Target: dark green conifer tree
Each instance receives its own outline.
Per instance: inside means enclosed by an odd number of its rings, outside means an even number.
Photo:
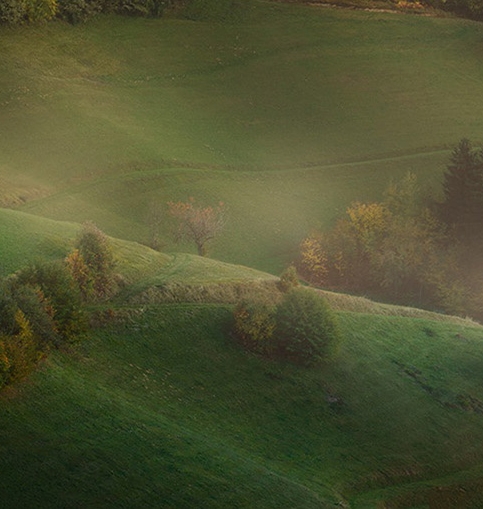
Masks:
[[[483,237],[483,161],[481,152],[474,151],[468,139],[462,139],[453,151],[450,162],[445,173],[443,183],[444,199],[440,206],[441,218],[445,223],[453,229],[456,236],[465,240],[475,240]]]

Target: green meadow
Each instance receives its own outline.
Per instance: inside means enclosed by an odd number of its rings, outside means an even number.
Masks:
[[[150,204],[191,196],[209,203],[225,202],[231,213],[226,233],[212,248],[212,256],[277,273],[291,259],[300,239],[312,228],[328,225],[354,199],[375,199],[390,182],[410,170],[437,188],[451,148],[463,136],[480,141],[483,73],[479,49],[483,29],[480,24],[463,20],[254,2],[246,19],[228,24],[172,19],[154,20],[105,17],[73,27],[58,22],[38,27],[4,28],[0,34],[1,64],[0,72],[1,116],[0,134],[2,203],[47,217],[78,222],[90,218],[109,234],[143,242],[149,241],[147,217]],[[187,250],[174,245],[166,227],[162,228],[166,250]]]
[[[7,276],[31,263],[64,258],[73,247],[83,221],[92,220],[109,235],[123,288],[110,303],[89,308],[92,313],[108,311],[113,319],[92,331],[81,343],[51,353],[31,377],[0,392],[0,509],[23,508],[310,509],[336,507],[359,509],[477,509],[483,501],[483,391],[482,387],[483,327],[472,320],[372,302],[366,298],[323,292],[339,318],[342,340],[334,360],[308,368],[258,357],[243,351],[229,334],[233,304],[243,297],[275,298],[279,273],[297,256],[298,244],[310,230],[331,225],[353,200],[379,200],[387,186],[411,171],[418,175],[421,189],[432,188],[436,194],[452,148],[463,136],[481,144],[483,128],[483,24],[459,19],[286,4],[254,0],[248,3],[245,15],[228,23],[169,18],[156,20],[103,16],[75,26],[54,22],[39,26],[0,27],[0,276]],[[194,245],[174,243],[165,203],[191,197],[204,204],[224,203],[229,214],[225,230],[209,245],[209,258],[196,257]],[[149,248],[153,206],[159,211],[160,252]]]

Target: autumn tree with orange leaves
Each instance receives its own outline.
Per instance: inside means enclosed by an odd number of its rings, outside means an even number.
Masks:
[[[206,244],[217,236],[223,229],[226,223],[226,209],[224,203],[220,201],[217,206],[203,206],[196,203],[194,198],[190,198],[187,202],[168,202],[168,208],[170,216],[176,220],[175,237],[176,241],[186,240],[194,242],[197,248],[197,251],[200,256],[206,256],[207,252]]]

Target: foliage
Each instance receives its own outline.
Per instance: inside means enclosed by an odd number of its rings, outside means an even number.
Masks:
[[[83,300],[87,302],[91,299],[94,291],[93,287],[94,281],[91,272],[78,248],[69,253],[65,260],[66,265],[78,287]]]
[[[104,233],[91,222],[87,222],[83,224],[82,230],[76,242],[76,248],[67,258],[67,264],[85,300],[105,300],[113,295],[118,289],[117,279],[114,271],[115,263],[111,246],[107,237]]]
[[[15,313],[18,307],[12,295],[11,289],[6,280],[0,280],[0,335],[10,335],[16,332]]]
[[[73,24],[83,22],[100,12],[122,14],[131,16],[160,17],[166,8],[178,3],[174,0],[57,0],[3,0],[0,4],[0,22],[15,24],[25,21],[30,22],[37,22],[52,19],[55,15]]]
[[[306,365],[328,358],[334,350],[339,337],[336,318],[325,299],[313,290],[304,288],[292,288],[276,306],[263,302],[251,300],[242,302],[236,306],[234,311],[233,334],[246,349],[265,356],[275,356]]]
[[[46,315],[51,316],[54,325],[47,338],[55,334],[55,344],[72,341],[85,330],[86,322],[81,306],[80,296],[73,279],[64,264],[55,262],[30,266],[17,273],[12,281],[13,291],[18,294],[22,292],[22,287],[27,286],[36,291],[41,311],[37,308],[35,312],[30,313],[28,317],[39,316],[38,330],[42,330],[46,323]],[[19,303],[26,301],[19,298]]]
[[[300,245],[300,260],[298,264],[303,275],[310,279],[313,284],[321,285],[325,283],[328,272],[328,256],[326,251],[324,248],[325,243],[321,233],[319,232],[314,232],[305,238]]]
[[[293,265],[288,266],[282,273],[280,277],[279,286],[280,290],[285,293],[298,286],[299,284],[298,276],[296,267]]]
[[[0,4],[0,23],[17,24],[21,22],[25,19],[26,10],[25,12],[25,5],[23,1],[15,0],[3,0]]]
[[[297,288],[289,292],[277,307],[276,316],[276,334],[277,342],[282,353],[287,358],[305,364],[310,364],[319,360],[328,358],[333,352],[339,339],[339,332],[336,318],[325,299],[312,290],[301,288]]]
[[[445,260],[447,255],[443,248],[445,237],[443,226],[420,197],[417,180],[414,174],[407,174],[400,182],[391,184],[385,194],[385,201],[378,203],[354,203],[347,210],[347,215],[337,221],[334,227],[327,233],[309,236],[302,244],[301,259],[305,277],[311,282],[320,284],[321,279],[327,287],[354,292],[364,292],[399,303],[437,307],[442,305],[438,290],[443,277],[435,272],[449,266]],[[325,259],[321,274],[317,273],[317,265],[303,264],[304,260],[314,258],[313,253],[324,253]]]
[[[15,314],[15,319],[18,329],[16,334],[3,339],[3,344],[4,360],[8,368],[8,374],[6,382],[11,383],[25,377],[34,369],[42,354],[35,337],[29,322],[21,310],[17,310]]]
[[[346,210],[346,217],[339,219],[331,231],[327,233],[312,233],[301,244],[300,266],[303,274],[311,283],[354,289],[369,288],[372,284],[372,278],[370,272],[371,256],[386,234],[392,216],[384,203],[366,203],[355,202]]]
[[[246,12],[247,8],[247,0],[188,0],[183,13],[185,17],[192,20],[205,21],[232,22],[240,20]]]
[[[32,22],[46,21],[51,19],[56,15],[57,9],[57,0],[3,0],[0,4],[0,22],[12,24],[20,23],[25,21]]]
[[[217,236],[223,229],[226,223],[226,212],[224,203],[220,202],[216,207],[197,205],[193,197],[186,202],[168,202],[168,207],[169,213],[176,221],[175,237],[177,241],[185,239],[194,242],[197,248],[197,251],[200,256],[205,256],[207,252],[206,244]]]
[[[355,202],[347,209],[346,213],[349,219],[349,224],[354,233],[354,237],[357,243],[363,251],[367,251],[371,250],[384,234],[390,221],[390,215],[384,203],[365,203]]]
[[[21,310],[29,321],[33,331],[44,348],[48,348],[52,345],[58,345],[63,341],[59,333],[59,329],[55,319],[56,312],[50,301],[45,295],[38,285],[22,284],[17,284],[13,278],[10,282],[12,296],[15,301],[17,308]]]
[[[330,232],[311,234],[302,242],[299,265],[305,278],[316,285],[321,283],[330,288],[353,292],[367,292],[374,297],[408,305],[415,305],[479,319],[483,316],[480,303],[483,296],[483,265],[480,254],[483,241],[483,153],[472,149],[470,142],[464,138],[454,150],[443,181],[444,200],[441,204],[421,194],[416,176],[410,172],[399,182],[391,184],[386,191],[384,201],[379,203],[354,203],[348,208],[346,217],[340,218]]]
[[[477,237],[482,237],[483,227],[483,160],[482,153],[473,150],[470,142],[466,139],[462,139],[453,151],[450,162],[444,175],[443,187],[444,199],[440,206],[440,214],[443,221],[449,226],[453,228],[454,234],[467,242]]]
[[[27,21],[30,22],[46,21],[52,19],[55,15],[57,11],[57,0],[27,0],[25,4],[25,13]]]
[[[248,350],[264,355],[271,356],[275,350],[274,334],[276,326],[275,315],[275,308],[266,303],[251,301],[244,301],[237,305],[234,311],[233,333],[239,342]]]
[[[58,16],[70,23],[75,24],[85,21],[101,11],[102,9],[102,2],[99,0],[57,0],[58,6]]]
[[[12,383],[26,376],[33,370],[43,354],[44,350],[24,313],[18,307],[14,314],[15,328],[15,332],[7,335],[0,331],[0,388],[5,385]]]

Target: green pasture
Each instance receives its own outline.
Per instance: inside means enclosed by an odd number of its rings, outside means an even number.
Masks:
[[[436,188],[448,157],[447,151],[415,158],[393,159],[304,169],[275,171],[172,168],[133,171],[120,176],[108,177],[76,185],[52,195],[26,204],[20,209],[29,213],[69,221],[93,220],[110,235],[149,244],[151,237],[151,211],[157,208],[159,219],[158,232],[161,250],[171,252],[179,251],[196,252],[194,244],[177,244],[173,242],[172,227],[166,203],[171,200],[185,200],[194,196],[199,204],[215,205],[221,200],[226,206],[227,224],[221,234],[208,245],[209,256],[228,262],[241,264],[277,274],[296,257],[301,240],[312,230],[329,227],[337,217],[341,216],[352,201],[379,200],[389,184],[402,178],[410,170],[417,174],[422,190],[430,186]],[[431,167],[438,160],[438,168]]]
[[[36,27],[2,28],[0,32],[0,200],[3,205],[21,207],[33,213],[76,222],[91,218],[111,235],[146,242],[146,208],[151,203],[192,196],[202,200],[228,203],[231,212],[227,231],[212,248],[212,257],[277,272],[290,260],[298,242],[309,229],[330,223],[352,199],[376,198],[391,179],[412,170],[437,184],[451,148],[462,136],[481,142],[483,72],[479,50],[483,25],[465,20],[252,2],[249,15],[240,22],[223,23],[168,19],[156,20],[104,17],[73,27],[58,22]],[[188,246],[174,246],[164,228],[166,250],[188,250]]]
[[[340,313],[343,340],[336,363],[309,369],[263,360],[242,352],[224,332],[231,314],[225,306],[193,305],[169,305],[145,308],[145,313],[123,324],[104,328],[73,352],[54,354],[30,380],[3,394],[0,409],[0,464],[2,468],[1,501],[17,507],[170,507],[179,509],[195,507],[326,508],[343,501],[355,508],[374,508],[380,500],[426,500],[438,485],[457,492],[461,483],[483,477],[481,416],[478,409],[460,405],[459,401],[483,401],[481,383],[482,328],[404,318]]]
[[[321,366],[306,368],[262,359],[241,351],[229,334],[231,303],[251,291],[273,298],[279,273],[296,256],[298,243],[311,229],[328,227],[353,200],[378,200],[389,183],[412,171],[418,175],[421,189],[438,186],[452,147],[463,137],[483,143],[483,25],[466,20],[293,5],[253,0],[246,15],[228,22],[100,17],[74,27],[60,22],[0,29],[0,207],[0,276],[6,276],[32,262],[61,259],[72,249],[82,221],[91,220],[110,236],[122,288],[110,306],[115,320],[94,331],[83,343],[50,354],[34,375],[0,394],[0,508],[220,508],[323,509],[336,506],[356,509],[481,507],[483,496],[483,391],[482,387],[483,329],[472,321],[325,292],[340,321],[342,341],[336,358]],[[225,203],[228,220],[224,232],[208,246],[211,259],[194,256],[194,245],[174,243],[165,202],[193,198],[203,204]],[[160,252],[150,249],[152,209],[157,209]]]

